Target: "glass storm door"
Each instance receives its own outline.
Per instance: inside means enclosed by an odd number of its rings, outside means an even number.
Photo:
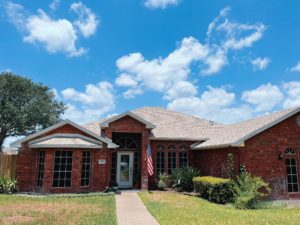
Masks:
[[[118,152],[117,172],[117,181],[119,188],[132,188],[133,186],[133,152]]]

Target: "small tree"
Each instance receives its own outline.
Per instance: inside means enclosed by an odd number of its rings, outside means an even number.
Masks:
[[[232,179],[234,176],[234,163],[233,154],[231,153],[230,152],[227,156],[226,170],[227,174],[227,178],[228,178]]]
[[[0,152],[5,139],[10,136],[19,136],[28,135],[38,131],[56,123],[60,121],[60,116],[66,111],[66,107],[63,103],[56,100],[53,91],[41,84],[36,84],[29,79],[6,72],[0,73]]]

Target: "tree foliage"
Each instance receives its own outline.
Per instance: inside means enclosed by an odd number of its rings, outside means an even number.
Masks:
[[[0,147],[2,146],[5,139],[10,136],[19,136],[28,135],[38,131],[56,123],[60,121],[60,117],[66,110],[64,103],[57,101],[55,98],[54,92],[46,86],[35,83],[29,79],[6,72],[0,73]]]

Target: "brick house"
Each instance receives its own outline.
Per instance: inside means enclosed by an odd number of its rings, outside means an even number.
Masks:
[[[164,172],[170,174],[174,168],[189,165],[199,168],[202,174],[222,177],[226,176],[226,161],[228,153],[233,153],[236,171],[241,165],[245,165],[248,171],[255,175],[260,176],[271,185],[272,189],[271,197],[275,199],[300,198],[299,186],[300,148],[300,107],[269,114],[253,119],[230,125],[225,125],[184,114],[156,107],[144,107],[93,123],[82,125],[66,120],[39,132],[12,143],[12,147],[18,148],[17,167],[17,175],[21,191],[49,193],[102,191],[108,186],[115,183],[121,188],[132,188],[143,189],[154,188],[159,174]],[[154,175],[148,177],[147,168],[147,147],[150,142],[154,171]]]

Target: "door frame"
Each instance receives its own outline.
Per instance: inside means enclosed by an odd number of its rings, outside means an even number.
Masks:
[[[133,188],[133,158],[134,156],[133,151],[118,151],[117,154],[117,168],[116,179],[119,188]],[[120,183],[120,167],[121,155],[129,155],[129,181],[126,183]]]

